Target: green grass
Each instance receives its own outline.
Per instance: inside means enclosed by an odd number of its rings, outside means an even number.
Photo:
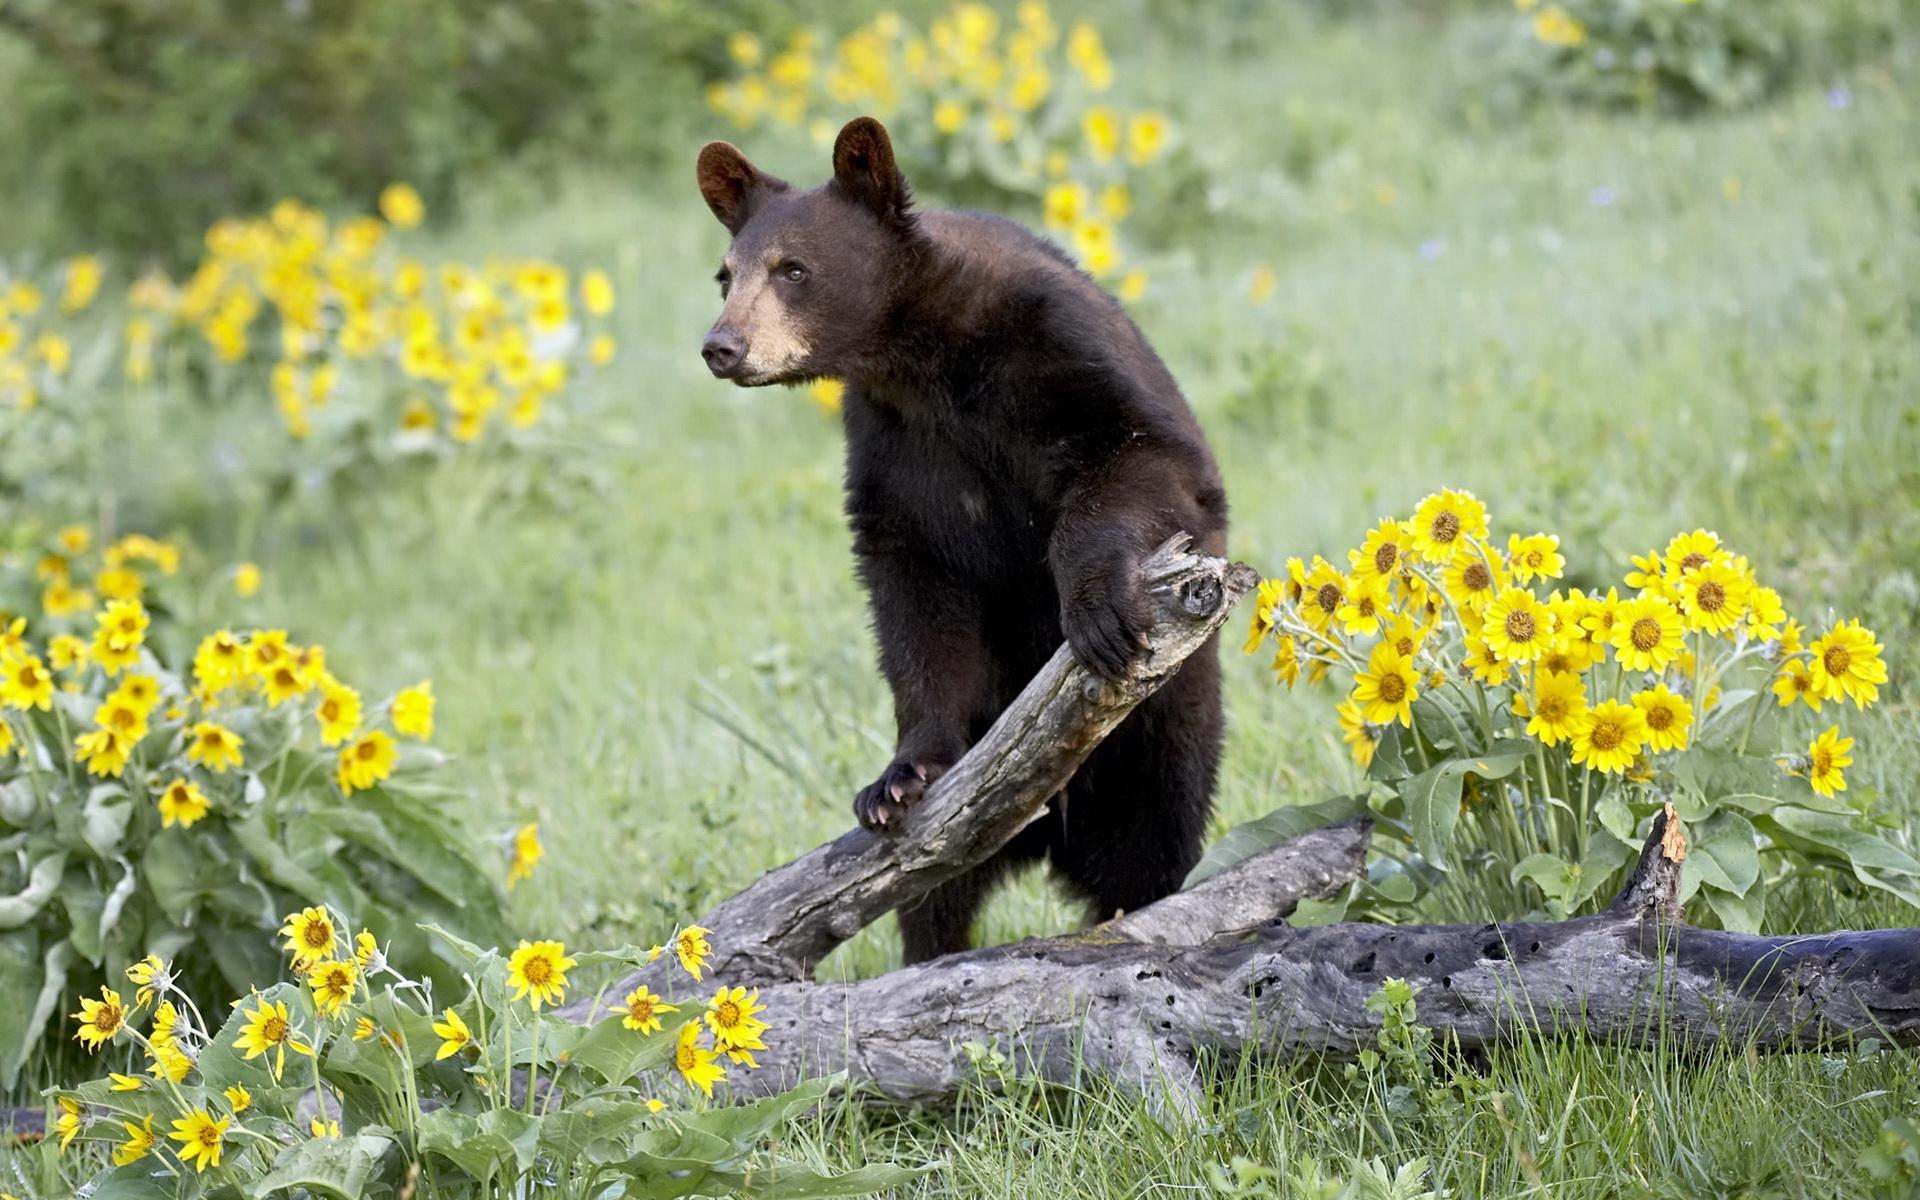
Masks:
[[[1180,378],[1219,452],[1234,507],[1232,552],[1271,570],[1288,554],[1339,551],[1375,519],[1442,485],[1472,488],[1492,505],[1497,527],[1560,531],[1576,568],[1601,579],[1680,527],[1712,526],[1747,553],[1799,614],[1858,613],[1887,641],[1897,677],[1914,670],[1920,581],[1920,120],[1910,35],[1894,60],[1857,71],[1846,110],[1808,84],[1761,111],[1678,123],[1545,109],[1511,121],[1476,120],[1452,103],[1473,67],[1462,28],[1408,15],[1288,24],[1257,57],[1201,55],[1174,31],[1148,31],[1127,64],[1143,97],[1173,106],[1218,180],[1210,207],[1147,215],[1166,247],[1138,319]],[[536,196],[505,185],[477,198],[446,248],[475,254],[519,248],[618,268],[620,368],[572,402],[567,472],[509,462],[476,456],[345,499],[316,494],[264,518],[217,508],[191,465],[166,464],[157,416],[120,452],[149,511],[186,516],[216,553],[258,556],[269,570],[268,610],[375,689],[431,674],[441,698],[439,743],[456,754],[482,832],[538,818],[552,858],[515,900],[524,927],[577,942],[648,941],[774,866],[847,828],[851,795],[888,760],[890,720],[840,515],[838,426],[798,393],[732,390],[705,377],[695,347],[718,305],[708,278],[726,238],[693,194],[691,172],[653,181],[577,175]],[[1112,1092],[970,1094],[953,1113],[879,1117],[844,1107],[794,1131],[798,1149],[831,1161],[944,1158],[925,1195],[1205,1195],[1208,1168],[1238,1155],[1281,1169],[1312,1155],[1343,1176],[1355,1159],[1431,1159],[1434,1182],[1461,1196],[1869,1195],[1854,1158],[1886,1118],[1920,1102],[1910,1056],[1774,1058],[1554,1043],[1495,1051],[1474,1075],[1457,1121],[1391,1119],[1374,1091],[1316,1063],[1230,1065],[1202,1129],[1169,1130]],[[1355,782],[1324,693],[1283,693],[1228,649],[1230,740],[1218,805],[1221,827]],[[1920,753],[1912,689],[1896,686],[1878,712],[1849,722],[1863,749],[1855,783],[1904,816],[1911,846]],[[1914,912],[1821,878],[1792,881],[1768,915],[1775,931],[1914,923]],[[979,934],[994,943],[1071,927],[1072,911],[1032,876],[993,901]],[[867,976],[897,961],[897,937],[882,924],[833,955],[825,975]],[[825,173],[817,154],[768,149],[769,166],[804,181]],[[1280,273],[1272,301],[1250,304],[1245,277],[1262,260]],[[1281,170],[1305,139],[1322,148],[1308,178]]]

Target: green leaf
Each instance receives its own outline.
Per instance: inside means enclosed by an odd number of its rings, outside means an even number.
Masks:
[[[26,885],[18,892],[10,896],[0,897],[0,930],[16,929],[38,916],[55,894],[64,870],[66,859],[65,853],[52,853],[34,862],[29,871]]]
[[[41,957],[37,983],[30,967],[16,975],[10,966],[7,974],[0,976],[0,1001],[6,1002],[9,1013],[23,1013],[25,1018],[18,1027],[9,1029],[8,1018],[0,1019],[0,1085],[13,1086],[25,1061],[60,1002],[65,990],[72,949],[69,940],[63,939],[47,947]],[[17,937],[29,936],[28,931],[22,931]]]
[[[1408,739],[1410,735],[1398,725],[1388,725],[1384,730],[1367,771],[1367,777],[1390,785],[1404,779],[1412,773],[1407,762]]]
[[[107,1171],[90,1182],[88,1193],[90,1200],[169,1200],[176,1195],[178,1181],[171,1171],[162,1167],[151,1157]]]
[[[1183,882],[1182,888],[1190,888],[1252,855],[1318,828],[1365,814],[1367,809],[1365,796],[1341,796],[1313,804],[1281,807],[1260,818],[1231,828],[1212,846]]]
[[[291,1022],[302,1044],[313,1045],[313,1034],[320,1024],[306,990],[286,981],[269,987],[233,1009],[221,1030],[201,1053],[197,1063],[202,1083],[215,1092],[238,1082],[254,1092],[296,1089],[311,1078],[306,1056],[287,1046],[285,1075],[277,1081],[272,1073],[277,1051],[268,1051],[246,1060],[236,1045],[252,1014],[268,1003],[286,1003]]]
[[[312,1138],[295,1144],[280,1153],[271,1171],[246,1187],[246,1196],[259,1200],[275,1193],[297,1189],[347,1200],[361,1200],[382,1158],[395,1144],[390,1137],[363,1132],[349,1136]]]
[[[1759,860],[1754,825],[1738,812],[1722,811],[1689,828],[1690,840],[1689,852],[1682,864],[1680,897],[1683,901],[1702,883],[1736,897],[1744,896],[1759,876]]]
[[[445,1109],[421,1114],[418,1127],[418,1144],[421,1152],[438,1154],[478,1180],[500,1172],[529,1172],[536,1161],[542,1118],[507,1109],[491,1109],[477,1117]]]
[[[102,784],[91,789],[82,810],[83,821],[81,829],[83,840],[101,858],[110,860],[121,856],[123,839],[133,811],[132,800],[124,786],[117,784]]]
[[[37,1040],[40,1029],[28,1025],[28,1016],[41,984],[42,957],[38,930],[27,929],[0,933],[0,1086],[11,1087],[29,1049]]]
[[[678,1120],[684,1127],[704,1132],[729,1142],[743,1154],[756,1147],[777,1127],[788,1121],[794,1113],[811,1108],[846,1084],[847,1075],[842,1072],[808,1080],[781,1094],[745,1104],[720,1107],[681,1115]]]
[[[1531,880],[1549,900],[1565,903],[1577,884],[1580,873],[1576,866],[1554,855],[1541,852],[1528,855],[1513,866],[1509,874],[1510,882],[1518,884],[1522,879]]]
[[[624,1147],[612,1153],[603,1153],[602,1144],[631,1132],[645,1123],[651,1115],[648,1105],[639,1101],[586,1099],[545,1115],[540,1132],[540,1145],[561,1163],[573,1163],[583,1158],[600,1159],[623,1157]]]
[[[1574,886],[1564,901],[1570,912],[1586,902],[1622,868],[1633,861],[1638,853],[1635,847],[1610,835],[1606,830],[1596,831],[1589,844],[1585,855],[1577,868]]]
[[[861,1195],[902,1186],[942,1165],[938,1162],[915,1168],[891,1164],[870,1164],[837,1175],[821,1173],[798,1164],[777,1161],[769,1168],[742,1176],[732,1184],[738,1196],[774,1200],[808,1200],[812,1198]]]
[[[1887,891],[1920,908],[1920,862],[1876,833],[1860,829],[1853,819],[1792,806],[1781,806],[1760,823],[1764,831],[1811,857],[1838,859],[1850,865],[1856,877],[1868,885]]]
[[[1766,887],[1764,877],[1758,877],[1743,895],[1735,895],[1712,886],[1703,887],[1700,893],[1723,927],[1731,931],[1751,934],[1760,932],[1766,905]]]
[[[679,1012],[662,1015],[663,1029],[652,1033],[643,1033],[625,1028],[619,1015],[601,1020],[592,1025],[572,1049],[572,1061],[612,1085],[623,1084],[642,1071],[665,1065],[672,1058],[679,1030],[686,1022],[698,1018],[698,1005],[684,1005]]]
[[[1416,845],[1423,857],[1436,868],[1447,870],[1446,852],[1451,843],[1459,815],[1463,778],[1470,773],[1488,780],[1500,779],[1520,768],[1531,755],[1531,748],[1518,749],[1519,742],[1504,742],[1496,745],[1491,753],[1477,757],[1446,760],[1414,777],[1402,786],[1400,793],[1405,802]]]

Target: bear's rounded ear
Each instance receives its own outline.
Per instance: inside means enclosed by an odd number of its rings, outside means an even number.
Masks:
[[[890,138],[883,125],[873,117],[861,116],[847,123],[837,137],[833,152],[834,184],[849,198],[868,208],[884,221],[890,223],[907,223],[911,197],[909,186],[897,167]]]
[[[788,184],[759,170],[731,143],[715,141],[703,147],[697,159],[697,180],[700,191],[709,208],[730,233],[737,235],[751,214],[756,199],[763,194],[786,191]]]

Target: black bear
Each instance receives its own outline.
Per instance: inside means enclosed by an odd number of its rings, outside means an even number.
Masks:
[[[853,802],[865,827],[886,830],[985,730],[1065,638],[1079,662],[1101,677],[1117,677],[1140,652],[1149,615],[1134,573],[1139,558],[1180,530],[1212,554],[1223,553],[1228,507],[1216,463],[1174,379],[1122,308],[1058,248],[1004,218],[971,212],[915,211],[884,127],[859,117],[838,134],[830,183],[804,192],[758,170],[730,143],[705,145],[696,163],[700,193],[733,238],[718,276],[724,306],[700,350],[713,375],[748,387],[832,377],[845,381],[846,509],[899,729],[895,759]],[[1098,920],[1173,892],[1197,860],[1211,804],[1222,733],[1217,650],[1207,645],[1099,746],[1042,818],[1022,831],[997,857],[898,913],[909,963],[967,948],[973,919],[991,886],[1013,866],[1046,858]]]

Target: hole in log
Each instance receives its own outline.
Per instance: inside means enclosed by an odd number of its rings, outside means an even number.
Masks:
[[[1542,944],[1538,941],[1535,941],[1530,944],[1529,949],[1529,953],[1538,953],[1541,949]]]
[[[1451,989],[1452,984],[1450,976],[1443,976],[1441,982],[1444,989]]]
[[[1494,941],[1486,944],[1482,951],[1482,958],[1493,961],[1501,961],[1507,957],[1505,948],[1501,943]]]
[[[1350,969],[1350,973],[1356,975],[1365,975],[1371,973],[1374,969],[1376,961],[1376,954],[1370,951],[1353,963]]]
[[[1176,1005],[1176,997],[1172,994],[1168,994],[1165,999],[1165,1003],[1170,1007]]]
[[[1436,957],[1434,952],[1430,951],[1424,955],[1423,963],[1431,964],[1435,961]]]
[[[1136,973],[1136,981],[1144,981],[1153,978],[1160,978],[1161,972],[1157,970],[1142,970]]]

